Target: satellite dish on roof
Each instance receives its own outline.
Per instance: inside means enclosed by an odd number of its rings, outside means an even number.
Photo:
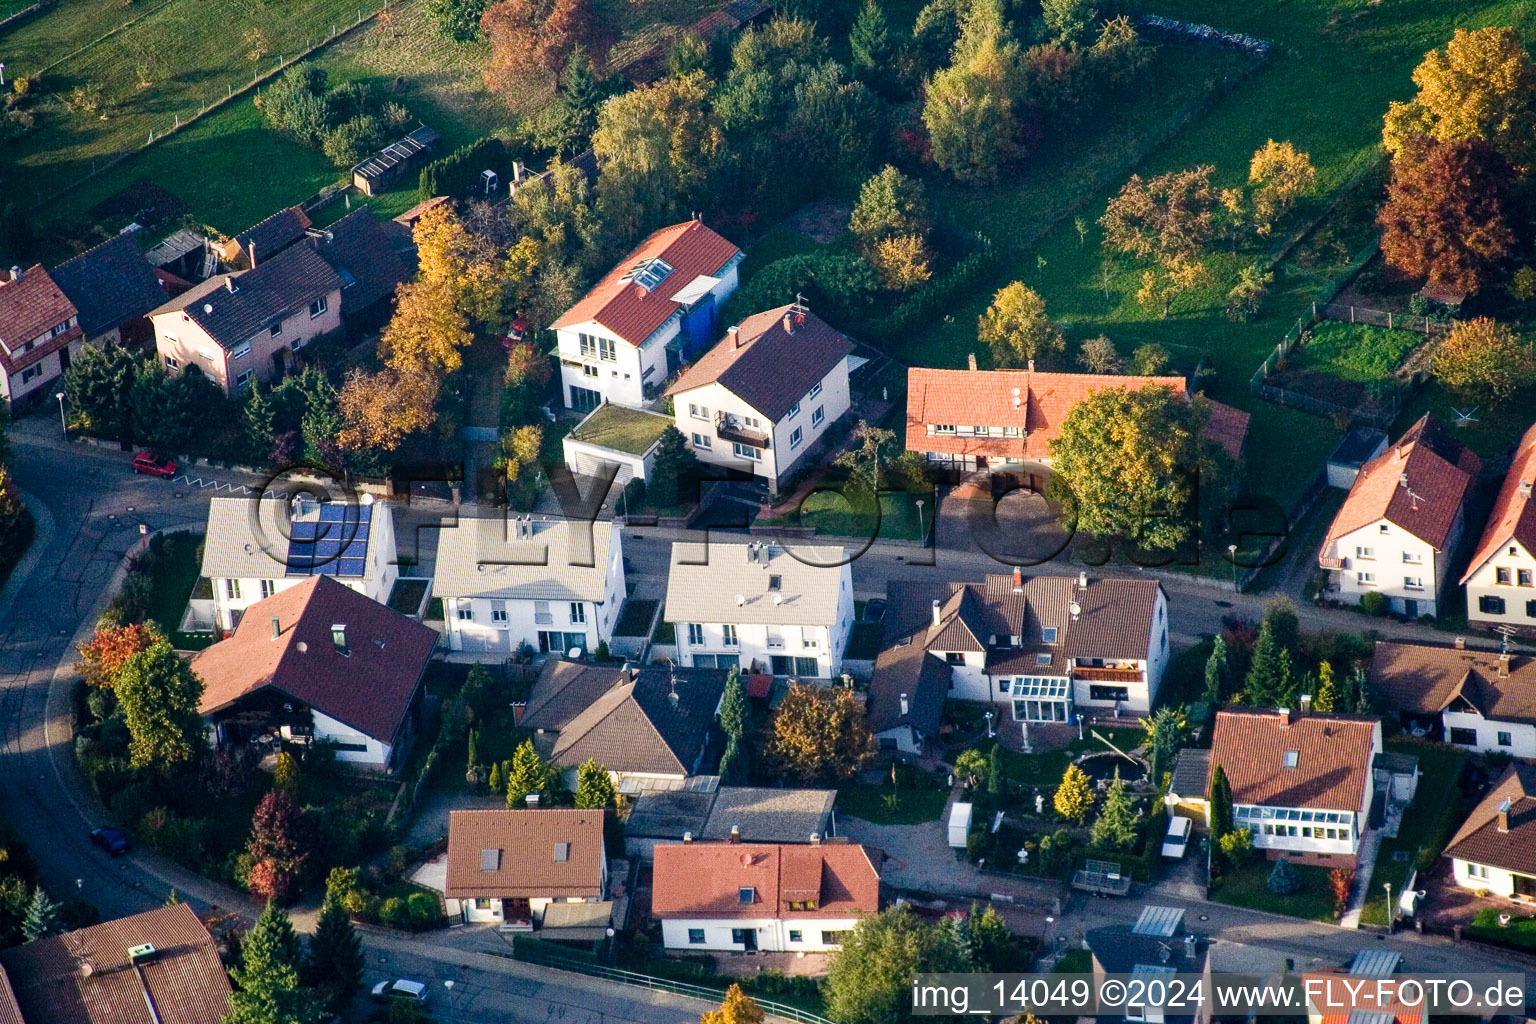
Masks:
[[[744,595],[738,593],[735,596],[735,602],[737,606],[743,606],[745,601]]]
[[[211,303],[205,303],[203,307],[205,314],[213,314],[214,308]]]
[[[1078,602],[1074,601],[1069,605],[1069,610],[1074,620],[1078,618],[1082,610],[1081,606]]]
[[[307,643],[303,641],[299,641],[296,645],[297,650],[301,653],[306,653],[308,648]]]

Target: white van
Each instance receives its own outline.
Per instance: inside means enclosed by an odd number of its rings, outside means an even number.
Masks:
[[[1170,820],[1169,827],[1161,849],[1161,857],[1176,860],[1182,859],[1185,855],[1191,830],[1192,822],[1190,818],[1179,816],[1173,816]]]

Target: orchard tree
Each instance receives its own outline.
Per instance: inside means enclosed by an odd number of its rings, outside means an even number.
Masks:
[[[1377,218],[1383,230],[1382,255],[1391,266],[1413,276],[1423,277],[1436,289],[1475,294],[1488,284],[1512,253],[1516,242],[1516,180],[1508,162],[1493,147],[1479,140],[1432,142],[1420,140],[1409,144],[1393,161],[1387,199]]]
[[[168,640],[161,636],[155,638],[147,647],[128,656],[117,673],[114,691],[130,735],[129,754],[131,767],[165,766],[191,761],[201,747],[202,723],[198,710],[204,684],[173,649]]]
[[[1270,140],[1252,156],[1249,172],[1249,183],[1252,189],[1252,208],[1256,232],[1262,236],[1270,234],[1274,224],[1304,195],[1316,185],[1316,171],[1307,153],[1298,151],[1291,142]]]
[[[1160,385],[1138,389],[1106,388],[1093,392],[1072,407],[1050,449],[1054,469],[1047,493],[1064,508],[1063,514],[1087,535],[1101,537],[1122,536],[1150,549],[1173,550],[1193,538],[1197,519],[1195,478],[1197,474],[1218,475],[1222,457],[1200,436],[1210,413],[1204,400],[1187,401]]]
[[[1181,296],[1193,291],[1208,283],[1211,277],[1210,271],[1203,260],[1182,254],[1172,256],[1167,260],[1143,271],[1137,299],[1143,306],[1160,310],[1161,317],[1165,319],[1170,315],[1173,303]]]
[[[949,65],[934,75],[927,88],[921,117],[929,135],[933,162],[963,182],[995,181],[1002,168],[1023,154],[1020,121],[1015,107],[1023,89],[1023,62],[1019,44],[1009,33],[1001,0],[972,0],[960,21],[960,31]]]
[[[1066,347],[1063,334],[1047,316],[1043,297],[1020,282],[1015,281],[996,292],[991,304],[978,320],[978,339],[991,347],[994,366],[999,369],[1020,368],[1047,352],[1060,352]]]
[[[1260,264],[1253,264],[1240,269],[1238,282],[1227,292],[1226,316],[1228,320],[1246,322],[1259,311],[1268,295],[1274,279],[1273,272],[1267,270]]]
[[[590,0],[501,0],[486,8],[481,20],[481,28],[489,40],[491,52],[485,75],[486,86],[492,91],[507,96],[510,102],[525,93],[530,79],[544,76],[557,77],[578,47],[599,65],[604,62],[614,39],[594,10]]]
[[[1078,362],[1090,372],[1101,374],[1119,374],[1121,366],[1120,355],[1114,343],[1104,334],[1084,341],[1079,351]]]
[[[851,214],[849,228],[863,246],[884,238],[907,235],[927,236],[930,224],[926,192],[922,182],[906,175],[892,165],[886,165],[882,170],[864,182],[860,189],[858,201]]]
[[[1076,763],[1068,765],[1054,794],[1053,807],[1057,814],[1064,819],[1079,825],[1085,820],[1094,803],[1093,788],[1087,775]]]
[[[427,0],[424,10],[441,35],[459,42],[472,42],[482,37],[480,22],[487,5],[487,0]]]
[[[1426,136],[1439,141],[1481,140],[1492,146],[1516,166],[1529,167],[1536,144],[1536,69],[1518,31],[1511,27],[1490,27],[1474,30],[1458,28],[1445,48],[1430,51],[1412,74],[1419,91],[1410,102],[1392,102],[1385,118],[1383,141],[1394,157],[1408,148],[1416,136]]]
[[[866,255],[884,287],[892,291],[908,291],[932,277],[931,255],[923,238],[917,234],[891,236],[879,240]]]
[[[1166,373],[1171,360],[1171,355],[1165,347],[1154,342],[1148,342],[1136,347],[1133,351],[1130,362],[1129,373],[1139,376],[1158,376]]]
[[[589,759],[578,767],[575,803],[578,808],[603,810],[614,806],[617,798],[611,775],[605,767],[594,759]]]
[[[1447,336],[1433,352],[1431,370],[1444,386],[1460,393],[1490,397],[1496,402],[1504,402],[1536,380],[1536,351],[1509,326],[1485,317],[1455,323]]]
[[[772,765],[790,777],[803,782],[849,779],[874,756],[874,744],[861,705],[850,690],[843,688],[821,689],[793,682],[787,694],[774,713],[764,755]]]
[[[1104,244],[1111,250],[1168,266],[1177,260],[1194,260],[1214,236],[1217,225],[1218,194],[1211,181],[1215,168],[1208,164],[1187,170],[1170,172],[1148,179],[1134,174],[1109,202],[1100,223],[1104,230]]]

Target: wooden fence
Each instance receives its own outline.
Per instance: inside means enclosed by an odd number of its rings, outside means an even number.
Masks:
[[[1453,322],[1447,320],[1439,320],[1426,316],[1397,313],[1340,303],[1312,303],[1312,321],[1327,320],[1371,325],[1389,329],[1413,331],[1430,337],[1448,333]]]

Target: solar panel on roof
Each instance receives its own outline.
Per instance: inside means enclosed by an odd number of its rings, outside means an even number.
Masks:
[[[313,575],[360,576],[364,574],[371,522],[363,518],[358,506],[346,504],[327,504],[319,506],[317,520],[297,520],[290,524],[290,541],[286,563],[288,575]]]
[[[1349,974],[1357,976],[1386,977],[1395,973],[1402,959],[1400,954],[1391,950],[1360,949],[1355,955],[1349,967]]]
[[[1167,938],[1175,935],[1181,925],[1183,910],[1178,908],[1147,905],[1142,910],[1132,930],[1134,934]]]

